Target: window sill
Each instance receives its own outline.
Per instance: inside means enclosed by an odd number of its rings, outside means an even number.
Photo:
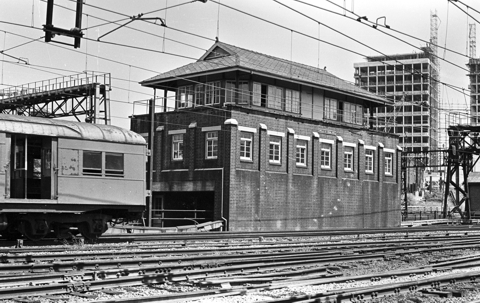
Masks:
[[[283,165],[279,162],[277,162],[269,161],[269,164],[272,165],[276,166],[280,166]]]
[[[374,175],[374,172],[372,171],[366,171],[365,174],[368,175]]]
[[[389,177],[393,177],[393,174],[389,173],[385,173],[385,176]]]
[[[217,157],[213,157],[209,158],[205,158],[205,160],[215,160],[219,158]]]
[[[350,169],[344,169],[344,172],[353,173],[354,173],[354,170]]]
[[[307,168],[307,165],[305,164],[300,164],[296,163],[296,167],[303,168]]]
[[[242,162],[253,163],[253,160],[251,159],[244,159],[240,158],[241,163]]]
[[[332,171],[332,168],[331,167],[321,166],[321,170],[325,170]]]
[[[182,159],[172,159],[172,162],[182,162],[183,161],[183,157]]]

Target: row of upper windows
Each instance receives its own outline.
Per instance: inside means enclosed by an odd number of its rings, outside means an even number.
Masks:
[[[252,89],[249,81],[238,81],[238,87],[236,86],[237,82],[233,81],[225,81],[225,103],[248,104],[295,113],[300,113],[300,92],[296,90],[288,89],[276,86],[263,84],[256,82],[252,82]],[[222,88],[220,80],[201,84],[179,87],[177,94],[177,108],[187,108],[195,106],[213,105],[220,104],[222,96]],[[323,109],[323,116],[325,119],[345,122],[359,125],[363,125],[365,121],[363,106],[330,98],[325,98]]]
[[[226,103],[248,104],[291,112],[296,113],[300,113],[300,92],[296,90],[288,89],[281,87],[253,82],[250,88],[250,81],[225,81],[225,92],[224,97]],[[187,108],[195,106],[214,105],[219,104],[223,96],[222,91],[221,81],[216,81],[203,84],[192,85],[179,87],[177,91],[177,108]]]
[[[239,151],[240,161],[253,162],[253,147],[254,133],[242,131],[240,137],[240,146]],[[269,135],[268,156],[269,163],[273,165],[281,165],[282,136]],[[205,132],[205,159],[216,159],[218,156],[218,131]],[[297,139],[295,143],[295,159],[297,167],[307,167],[308,149],[308,140]],[[322,169],[332,170],[332,159],[333,143],[320,142],[320,164]],[[176,161],[183,160],[183,148],[184,134],[172,134],[172,160]],[[344,151],[344,170],[350,172],[354,172],[354,153],[355,147],[351,146],[345,146]],[[365,148],[365,172],[374,174],[374,156],[375,150],[369,148]],[[385,160],[385,175],[392,175],[393,171],[393,152],[384,152]]]

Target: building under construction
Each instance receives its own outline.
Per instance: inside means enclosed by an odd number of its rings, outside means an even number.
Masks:
[[[423,47],[422,52],[387,56],[377,56],[367,57],[367,62],[354,64],[356,85],[394,102],[394,106],[380,107],[373,114],[375,129],[400,135],[400,144],[405,152],[420,153],[439,149],[439,115],[438,64],[433,50],[428,47]],[[410,171],[408,184],[413,184],[417,187],[421,185],[423,178],[423,170]],[[440,160],[433,157],[428,160],[432,165]],[[419,163],[420,167],[427,163]]]

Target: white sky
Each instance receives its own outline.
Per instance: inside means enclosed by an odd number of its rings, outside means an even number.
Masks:
[[[271,0],[221,0],[222,7],[210,0],[206,3],[181,0],[119,0],[85,1],[82,27],[86,37],[93,40],[82,40],[80,49],[52,43],[46,43],[42,40],[15,47],[45,35],[41,29],[46,20],[46,3],[42,0],[0,0],[0,50],[6,50],[4,54],[27,60],[31,65],[16,64],[16,59],[0,54],[0,89],[15,85],[19,85],[79,73],[88,70],[111,73],[113,88],[111,94],[112,125],[129,128],[129,117],[133,112],[133,101],[151,99],[154,90],[141,87],[138,82],[156,75],[192,62],[203,54],[214,42],[219,24],[219,39],[224,42],[263,53],[323,68],[346,80],[354,82],[354,62],[365,62],[364,56],[415,52],[426,43],[397,33],[405,33],[426,41],[430,40],[430,13],[436,10],[439,18],[438,44],[463,55],[446,52],[439,48],[438,55],[452,63],[441,61],[441,81],[467,90],[469,84],[466,69],[467,58],[468,24],[476,22],[449,1],[427,0],[345,0],[329,0],[350,10],[373,21],[380,17],[386,17],[386,23],[395,31],[383,30],[409,43],[402,42],[373,28],[347,18],[354,16],[333,5],[327,0],[303,0],[339,14],[318,9],[293,0],[277,0],[316,20],[311,20]],[[144,17],[160,17],[166,20],[167,28],[135,21],[130,26],[143,32],[124,27],[102,38],[103,41],[148,49],[143,50],[93,41],[117,26],[112,24],[89,28],[106,22],[95,18],[114,21],[126,18],[113,12],[131,16],[145,13]],[[441,94],[445,108],[465,109],[469,98],[441,84]],[[53,25],[69,29],[74,27],[74,13],[61,7],[55,7]],[[480,15],[473,10],[480,9],[480,4],[473,0],[461,0],[467,5],[473,7],[467,11],[479,21]],[[223,4],[281,25],[286,28],[280,27],[230,9]],[[368,48],[322,25],[318,26],[318,21],[373,48]],[[55,4],[74,9],[75,3],[70,0],[55,0]],[[348,50],[335,47],[300,34],[314,37],[339,46]],[[164,11],[160,9],[184,3],[186,4]],[[118,62],[111,62],[94,56],[101,56]],[[460,2],[455,3],[463,9],[468,10]],[[135,113],[145,112],[136,106]]]

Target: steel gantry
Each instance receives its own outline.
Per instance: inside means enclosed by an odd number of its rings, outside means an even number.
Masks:
[[[109,125],[111,120],[110,115],[110,103],[111,77],[109,73],[100,73],[90,72],[70,76],[66,76],[22,85],[9,87],[0,91],[0,113],[9,114],[53,118],[73,116],[80,122],[80,116],[84,116],[84,122]]]
[[[448,128],[449,149],[417,152],[402,152],[402,178],[405,196],[405,206],[404,211],[408,212],[407,197],[407,169],[413,168],[418,169],[446,167],[443,205],[443,218],[447,218],[448,214],[448,198],[450,197],[454,205],[451,213],[459,213],[464,223],[470,223],[472,218],[472,212],[468,181],[469,176],[478,161],[480,154],[480,126],[466,125],[459,124]],[[462,174],[462,182],[459,174]],[[435,157],[437,161],[434,161]]]
[[[449,139],[448,160],[447,166],[443,213],[444,219],[447,215],[447,203],[449,195],[455,203],[452,212],[459,212],[464,222],[470,223],[471,217],[471,202],[469,194],[468,178],[479,158],[480,152],[480,142],[479,140],[480,126],[466,125],[458,125],[454,126],[450,126],[448,130]],[[460,173],[463,173],[463,182],[460,182]],[[455,190],[456,194],[450,191],[450,185]],[[462,204],[464,207],[464,212],[460,211]],[[464,197],[459,197],[461,193]]]

